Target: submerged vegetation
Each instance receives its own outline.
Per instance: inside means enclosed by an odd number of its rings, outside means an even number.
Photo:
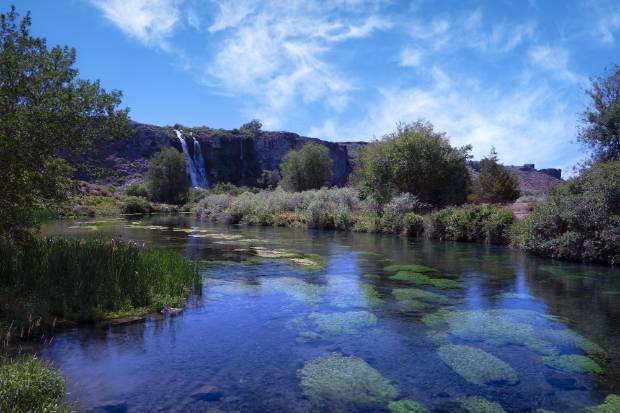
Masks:
[[[461,405],[466,412],[471,413],[506,413],[506,412],[499,403],[493,402],[481,397],[466,397],[461,403]]]
[[[330,353],[308,362],[298,373],[304,393],[312,402],[320,406],[330,406],[330,410],[337,410],[352,406],[359,408],[372,408],[383,407],[390,401],[398,396],[399,390],[394,386],[375,369],[360,358],[352,356],[347,357],[337,353]]]
[[[456,373],[469,382],[477,385],[498,384],[516,384],[518,379],[516,371],[508,364],[496,357],[475,347],[460,345],[446,345],[439,347],[438,352],[439,358]]]
[[[427,413],[427,409],[421,404],[413,400],[400,400],[398,401],[393,401],[388,404],[388,410],[392,413]]]

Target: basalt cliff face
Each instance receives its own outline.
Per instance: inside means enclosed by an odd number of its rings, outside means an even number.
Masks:
[[[147,171],[150,157],[163,148],[174,147],[181,151],[181,144],[174,130],[180,130],[186,138],[198,140],[204,160],[209,183],[228,182],[238,185],[254,185],[263,170],[278,170],[281,162],[286,154],[291,150],[299,149],[306,143],[313,142],[326,146],[333,160],[332,185],[345,185],[352,170],[354,153],[365,142],[354,142],[336,143],[302,136],[289,132],[260,131],[255,133],[235,129],[231,130],[217,129],[205,127],[189,128],[179,125],[163,127],[132,122],[130,126],[133,133],[127,138],[113,139],[99,146],[89,155],[86,164],[90,166],[78,172],[78,178],[88,181],[95,180],[124,182],[139,178]],[[194,156],[195,145],[188,145],[189,153]]]
[[[299,149],[306,143],[313,142],[327,147],[333,160],[333,173],[330,184],[341,186],[346,184],[353,169],[355,154],[367,142],[331,142],[302,136],[289,132],[262,131],[254,132],[237,129],[228,130],[205,127],[188,128],[181,125],[167,126],[157,126],[133,122],[129,125],[133,133],[129,137],[113,139],[93,149],[92,153],[83,156],[76,164],[84,166],[77,172],[77,178],[87,181],[99,180],[104,183],[111,182],[123,183],[142,179],[148,168],[150,158],[163,148],[174,147],[182,151],[181,143],[175,130],[181,132],[186,139],[199,141],[199,145],[186,145],[191,157],[196,158],[194,152],[198,147],[202,151],[208,183],[213,184],[219,182],[228,182],[238,185],[255,185],[263,170],[278,170],[282,160],[289,151]],[[560,169],[536,169],[531,163],[520,166],[506,166],[510,172],[518,178],[520,189],[523,194],[542,194],[562,182]],[[477,177],[481,163],[472,160],[468,165],[473,179]]]

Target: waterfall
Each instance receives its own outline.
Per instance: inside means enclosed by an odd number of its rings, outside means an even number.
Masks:
[[[201,179],[201,188],[208,188],[209,184],[207,175],[206,170],[206,166],[202,151],[201,146],[198,140],[194,136],[193,140],[194,146],[194,154],[195,162],[199,175]]]
[[[191,183],[192,187],[200,188],[204,188],[208,187],[208,182],[206,174],[206,169],[204,160],[199,142],[193,137],[194,145],[194,157],[192,157],[189,151],[185,137],[181,131],[175,129],[174,131],[181,145],[183,153],[187,161]]]

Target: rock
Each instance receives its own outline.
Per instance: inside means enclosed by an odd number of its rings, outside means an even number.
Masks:
[[[94,412],[111,413],[124,413],[128,411],[127,403],[125,401],[115,400],[109,400],[101,403],[94,408]]]
[[[210,385],[204,385],[198,389],[192,393],[191,393],[190,397],[200,400],[207,401],[216,401],[220,400],[223,396],[223,391],[219,387]]]
[[[173,316],[178,314],[182,312],[185,309],[181,307],[182,308],[169,307],[165,306],[167,307],[162,308],[161,313]]]
[[[147,318],[144,316],[126,316],[128,317],[123,317],[112,319],[107,321],[107,323],[113,326],[117,326],[126,325],[142,322]]]

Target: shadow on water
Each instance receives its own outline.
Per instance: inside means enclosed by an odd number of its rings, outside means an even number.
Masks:
[[[600,402],[610,393],[620,393],[620,274],[607,268],[551,262],[502,247],[424,241],[381,235],[255,227],[205,225],[188,216],[157,216],[120,220],[57,222],[46,226],[43,233],[82,237],[118,237],[178,251],[203,263],[204,289],[201,296],[191,297],[184,312],[175,317],[155,318],[140,324],[112,327],[91,326],[62,331],[41,354],[62,369],[67,378],[71,397],[80,411],[180,412],[229,411],[253,412],[362,411],[385,411],[389,399],[414,399],[433,412],[460,412],[463,399],[476,395],[501,405],[506,412],[534,412],[538,408],[574,413]],[[329,363],[353,371],[345,381]],[[428,268],[395,267],[414,263]]]

